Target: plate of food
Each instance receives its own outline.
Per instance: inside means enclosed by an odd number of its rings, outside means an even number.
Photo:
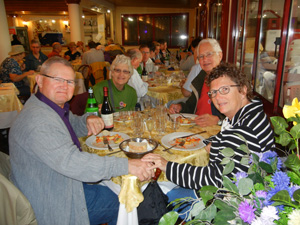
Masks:
[[[176,119],[181,125],[194,125],[195,123],[195,118],[198,116],[194,114],[182,113],[180,114],[172,114],[170,115],[172,119]]]
[[[171,148],[175,150],[186,151],[192,151],[200,149],[206,146],[203,141],[205,138],[200,135],[194,135],[190,137],[182,138],[180,138],[184,136],[194,134],[190,132],[174,132],[176,133],[171,133],[162,137],[161,142],[164,146],[168,148],[172,146],[175,146]],[[185,142],[183,146],[178,145],[183,142],[181,141],[183,141]]]
[[[108,141],[110,146],[113,148],[118,148],[120,143],[125,140],[130,138],[128,135],[120,132],[114,132],[104,131],[99,134],[100,135],[95,136],[93,135],[86,139],[86,143],[89,147],[100,150],[108,150],[107,146],[108,145],[104,144],[103,138],[104,136],[106,137]]]

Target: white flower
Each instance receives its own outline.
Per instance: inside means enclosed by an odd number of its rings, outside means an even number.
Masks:
[[[289,221],[288,220],[288,225],[299,225],[300,223],[300,210],[298,209],[294,210],[293,210],[291,214],[288,215]]]
[[[273,206],[267,206],[262,209],[262,212],[259,218],[258,216],[251,224],[252,225],[275,225],[274,220],[278,220],[279,218],[278,214],[277,216],[277,211],[275,207]]]

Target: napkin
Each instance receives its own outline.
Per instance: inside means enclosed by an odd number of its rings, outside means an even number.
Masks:
[[[133,209],[138,207],[138,206],[144,199],[144,197],[140,189],[140,188],[137,177],[132,175],[124,175],[126,176],[122,176],[122,180],[121,191],[119,195],[119,201],[120,203],[125,205],[126,210],[128,213],[132,211]]]

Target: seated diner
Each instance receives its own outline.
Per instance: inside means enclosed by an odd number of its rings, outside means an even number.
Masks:
[[[123,111],[127,111],[134,110],[135,106],[137,102],[137,94],[134,88],[128,85],[127,83],[132,75],[133,73],[133,69],[130,58],[124,55],[117,55],[115,59],[112,63],[110,67],[111,71],[111,78],[113,79],[103,81],[98,83],[93,87],[94,93],[96,100],[99,105],[99,109],[101,108],[103,101],[103,87],[108,87],[108,97],[111,104],[115,112]]]

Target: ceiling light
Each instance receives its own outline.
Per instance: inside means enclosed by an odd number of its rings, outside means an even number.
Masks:
[[[107,13],[110,13],[111,12],[109,8],[107,11]]]

